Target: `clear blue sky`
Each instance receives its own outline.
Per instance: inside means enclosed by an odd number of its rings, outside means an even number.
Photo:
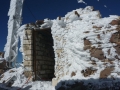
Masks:
[[[37,20],[43,20],[44,18],[55,19],[56,19],[57,16],[63,16],[68,12],[72,11],[72,10],[80,8],[84,8],[86,6],[85,4],[77,3],[77,0],[25,0],[23,8],[23,20],[22,24],[33,22],[35,22]],[[95,11],[96,10],[99,10],[101,12],[102,16],[102,17],[106,17],[110,15],[119,15],[120,17],[120,0],[99,0],[99,2],[96,0],[85,0],[83,1],[87,2],[87,7],[88,5],[90,6],[94,6]],[[10,4],[10,0],[0,0],[0,5],[1,3],[0,8],[0,51],[3,51],[5,43],[6,43],[7,31],[8,33],[7,28],[8,17],[7,15],[9,8]],[[22,58],[21,57],[20,53],[19,52],[18,61],[20,62]],[[34,15],[34,18],[33,15],[31,15],[31,11]],[[107,7],[107,8],[103,6],[106,5]]]

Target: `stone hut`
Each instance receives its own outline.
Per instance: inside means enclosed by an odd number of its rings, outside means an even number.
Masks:
[[[113,77],[118,78],[120,74],[119,75],[120,71],[118,70],[120,57],[120,17],[115,15],[105,18],[101,18],[99,11],[95,11],[94,12],[93,7],[85,7],[87,8],[74,10],[65,15],[65,17],[59,17],[55,20],[50,20],[38,21],[35,23],[31,24],[27,24],[24,30],[23,41],[23,46],[22,44],[23,49],[24,57],[23,56],[24,62],[25,71],[24,73],[26,77],[33,76],[34,81],[35,80],[48,80],[52,79],[52,84],[55,86],[60,80],[73,79],[86,79],[92,78],[96,79],[105,78],[109,78]],[[76,14],[77,11],[77,16]]]

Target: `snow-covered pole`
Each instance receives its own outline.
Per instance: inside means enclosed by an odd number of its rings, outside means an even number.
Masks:
[[[10,4],[10,8],[8,14],[9,18],[8,23],[8,31],[7,42],[4,49],[5,53],[5,54],[4,58],[8,61],[9,65],[7,66],[12,67],[12,62],[14,62],[15,64],[18,52],[18,40],[19,40],[17,32],[20,27],[20,25],[22,20],[21,15],[22,17],[22,8],[24,0],[11,0]]]

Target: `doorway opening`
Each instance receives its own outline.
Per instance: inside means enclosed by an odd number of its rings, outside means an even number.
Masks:
[[[35,74],[35,80],[44,80],[44,81],[48,80],[52,80],[52,79],[54,76],[54,68],[55,62],[54,58],[55,58],[53,46],[53,40],[51,32],[51,29],[49,28],[45,28],[47,29],[33,30],[33,71]]]

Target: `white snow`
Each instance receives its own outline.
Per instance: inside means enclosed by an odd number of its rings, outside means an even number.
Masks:
[[[44,28],[48,28],[52,27],[53,22],[52,21],[48,19],[44,19],[44,24],[42,24],[40,28],[43,29]]]
[[[76,0],[79,2],[77,3],[81,3],[88,4],[83,0]]]
[[[51,81],[39,81],[31,82],[29,79],[28,83],[26,83],[28,79],[28,78],[25,77],[23,73],[24,71],[23,65],[21,64],[19,68],[14,68],[9,70],[2,75],[0,76],[3,76],[0,81],[1,85],[0,83],[0,88],[2,88],[10,90],[16,90],[21,88],[25,90],[49,90],[47,89],[51,90],[55,90],[56,89],[52,86]],[[6,85],[7,85],[9,80],[10,80],[11,77],[13,81],[14,79],[14,82],[11,89],[11,87],[6,87]],[[3,81],[5,81],[4,85],[3,83],[2,85]]]
[[[23,60],[22,62],[24,62],[25,54],[24,56],[23,47],[23,39],[25,35],[24,36],[25,32],[26,25],[22,25],[18,30],[17,33],[20,38],[20,44],[21,42],[19,50],[22,54]]]
[[[1,61],[6,59],[4,59],[4,58],[0,58]]]
[[[55,71],[56,77],[58,77],[63,74],[65,75],[62,77],[60,77],[60,80],[66,80],[75,79],[86,80],[91,78],[95,79],[99,79],[100,73],[100,72],[106,68],[106,66],[104,66],[102,61],[94,57],[91,57],[90,55],[90,51],[88,50],[85,51],[84,48],[84,38],[88,39],[92,44],[92,47],[101,48],[104,54],[107,58],[109,58],[115,59],[115,62],[114,63],[115,69],[109,76],[109,77],[112,75],[118,78],[119,78],[115,72],[120,72],[118,62],[117,64],[118,60],[117,58],[116,60],[115,57],[117,54],[115,48],[113,47],[117,45],[109,42],[111,35],[118,31],[114,30],[118,27],[115,25],[110,25],[109,23],[113,20],[119,19],[119,16],[114,15],[110,15],[110,16],[105,18],[101,18],[99,11],[93,11],[93,7],[87,6],[86,8],[82,9],[82,8],[71,11],[66,14],[65,17],[58,18],[55,20],[51,20],[45,19],[44,21],[45,23],[41,25],[40,29],[47,28],[51,28],[52,32],[51,31],[54,41],[54,47],[53,45],[54,50],[59,49],[64,49],[62,54],[60,55],[64,54],[64,57],[58,58],[58,56],[56,52],[55,53],[55,62],[57,66],[57,62],[58,63],[63,66],[64,66],[63,69],[56,69],[56,65],[55,67]],[[21,87],[24,85],[24,88],[28,86],[31,86],[30,90],[38,90],[36,89],[40,88],[40,90],[54,90],[54,87],[51,86],[51,82],[39,81],[34,82],[30,82],[26,84],[24,84],[26,82],[27,78],[24,77],[22,73],[23,73],[23,67],[19,67],[19,68],[15,69],[17,68],[11,69],[15,71],[14,73],[9,73],[10,70],[5,73],[4,72],[4,77],[0,81],[2,84],[3,80],[7,80],[10,76],[11,77],[15,76],[16,78],[15,82],[14,82],[13,86],[17,86]],[[93,69],[98,71],[95,74],[91,75],[88,77],[84,77],[81,72],[81,71],[86,69],[86,68],[90,67]],[[21,41],[21,46],[20,50],[24,56],[22,45],[23,45],[24,30],[26,26],[24,24],[17,32],[20,37]],[[89,63],[93,60],[95,60],[97,65],[95,66]],[[76,72],[76,75],[72,77],[71,78],[71,74],[72,72]],[[77,1],[80,3],[86,3],[82,0]],[[95,29],[97,28],[92,28],[95,27],[93,26],[100,27],[100,30]],[[107,50],[108,52],[108,47],[110,50],[110,55],[108,55]],[[97,35],[100,34],[100,39],[97,38]],[[79,15],[79,16],[75,14],[75,12],[76,10]],[[89,31],[89,33],[83,33],[86,32]],[[111,66],[111,64],[108,64],[108,66]],[[99,41],[100,45],[98,45],[98,43]],[[56,40],[56,38],[58,39],[60,40]]]
[[[57,53],[55,53],[55,57],[56,65],[58,61],[59,63],[59,64],[64,66],[63,69],[58,70],[58,69],[55,70],[56,76],[57,77],[59,77],[63,72],[64,76],[60,78],[62,79],[60,80],[78,79],[89,79],[91,78],[98,79],[101,71],[104,70],[105,66],[103,64],[99,59],[92,57],[94,61],[95,60],[96,60],[97,66],[94,66],[90,64],[90,63],[92,59],[89,58],[91,57],[88,49],[86,52],[83,48],[84,48],[84,40],[82,39],[87,38],[92,44],[92,46],[94,46],[97,48],[102,48],[102,50],[104,54],[107,58],[114,58],[115,60],[116,53],[114,47],[117,44],[110,43],[109,41],[113,33],[117,32],[115,29],[118,27],[108,24],[113,20],[119,19],[119,16],[114,15],[110,15],[110,17],[102,18],[100,18],[101,16],[99,12],[100,11],[92,11],[93,9],[93,7],[87,6],[86,8],[82,9],[82,8],[74,10],[73,11],[66,14],[65,17],[62,17],[62,21],[60,22],[58,22],[58,18],[55,20],[53,20],[53,24],[51,28],[54,41],[54,50],[58,49],[59,48],[64,48],[64,57],[61,58],[57,57]],[[90,77],[84,77],[80,72],[89,67],[91,67],[98,71],[93,75],[88,76]],[[71,77],[71,73],[76,71],[76,75],[73,77]],[[101,27],[101,30],[96,30],[98,29],[93,28],[93,26]],[[107,51],[109,50],[106,48],[110,48],[110,55],[108,55]],[[75,15],[75,11],[77,11],[80,16]],[[98,34],[100,34],[100,41],[97,37]],[[101,46],[98,46],[98,42],[102,43],[101,44]],[[61,38],[59,41],[55,39],[57,38]],[[89,31],[89,33],[83,33],[87,31]],[[62,43],[64,39],[66,43]],[[62,27],[61,26],[62,24],[66,26]],[[115,64],[115,67],[119,66]],[[111,66],[110,64],[107,66]],[[103,33],[104,31],[104,35]],[[116,69],[118,69],[117,67]],[[67,74],[66,76],[66,72]],[[55,67],[56,69],[56,66]]]
[[[104,5],[105,8],[108,8],[106,7],[108,6]]]
[[[58,25],[62,27],[65,27],[66,25],[64,21],[64,18],[62,16],[60,20],[59,18],[61,17],[58,17],[57,20]]]
[[[18,49],[18,45],[17,47],[18,43],[18,39],[17,30],[19,29],[21,22],[22,9],[23,1],[25,0],[11,0],[10,7],[8,14],[9,18],[8,25],[8,31],[7,42],[4,48],[5,53],[4,57],[6,61],[7,60],[9,62],[16,62],[17,55]]]

